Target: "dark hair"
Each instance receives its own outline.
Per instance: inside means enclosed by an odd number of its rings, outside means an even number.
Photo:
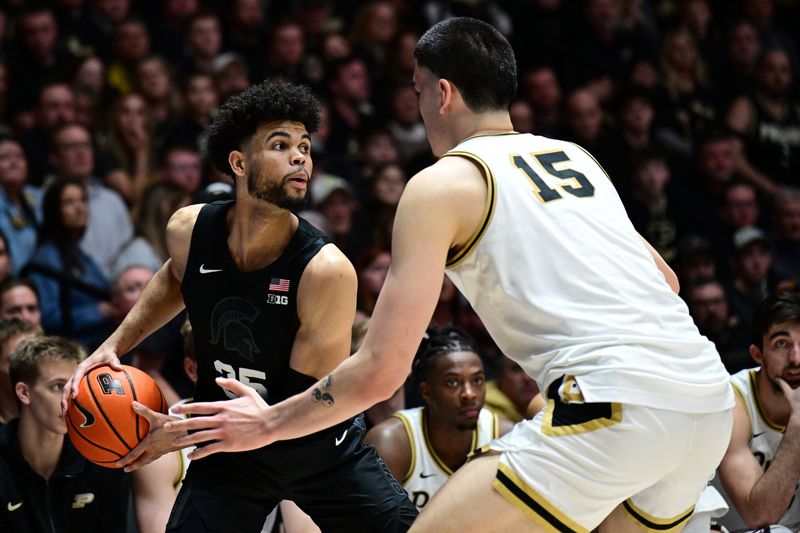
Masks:
[[[61,212],[61,197],[64,190],[70,186],[78,186],[86,195],[87,191],[86,186],[81,180],[71,178],[57,179],[53,184],[48,187],[43,199],[43,220],[39,235],[39,246],[48,241],[52,242],[58,250],[66,273],[83,272],[79,255],[79,242],[85,231],[76,232],[66,227],[63,222]]]
[[[416,354],[412,368],[412,373],[417,384],[427,381],[433,366],[434,359],[439,356],[459,352],[470,352],[478,354],[478,348],[474,340],[454,325],[448,325],[441,329],[431,326],[427,329]]]
[[[763,349],[763,336],[771,326],[778,323],[787,322],[800,323],[800,292],[794,291],[787,291],[770,294],[762,301],[757,308],[754,314],[751,330],[752,340],[752,344],[756,345],[759,349]]]
[[[0,298],[12,289],[19,287],[27,287],[34,293],[38,303],[39,297],[39,293],[34,283],[28,279],[23,277],[14,277],[12,276],[0,282]]]
[[[245,142],[251,137],[262,124],[274,121],[294,121],[302,123],[309,133],[316,131],[320,121],[319,101],[307,87],[284,82],[269,83],[268,81],[251,87],[239,94],[230,98],[220,109],[218,114],[208,126],[208,155],[215,167],[223,173],[234,175],[227,160],[231,151],[240,150]]]
[[[459,90],[467,106],[474,112],[492,111],[508,108],[515,95],[517,87],[517,70],[513,49],[504,36],[496,29],[483,21],[466,17],[455,17],[440,22],[431,27],[420,39],[415,48],[414,55],[419,65],[426,68],[439,77],[451,81]]]

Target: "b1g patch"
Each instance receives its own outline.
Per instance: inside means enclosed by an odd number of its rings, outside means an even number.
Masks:
[[[281,305],[288,305],[288,296],[284,295],[270,294],[267,295],[267,299],[266,303],[270,304]]]

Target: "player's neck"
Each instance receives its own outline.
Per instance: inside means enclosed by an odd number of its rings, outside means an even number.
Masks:
[[[33,470],[45,480],[49,479],[55,471],[64,445],[64,435],[47,430],[38,425],[30,414],[23,414],[20,418],[18,433],[20,449],[23,457]]]
[[[290,211],[278,208],[262,202],[246,201],[240,203],[237,198],[236,207],[229,212],[228,227],[228,245],[231,255],[239,270],[246,271],[253,271],[268,265],[275,261],[284,251],[297,228],[299,221]]]
[[[450,468],[454,471],[464,464],[467,456],[472,451],[473,438],[474,430],[466,429],[459,429],[450,423],[438,421],[430,416],[430,410],[427,413],[427,420],[428,438],[431,446],[438,457]]]
[[[513,132],[513,127],[510,117],[507,111],[500,111],[496,112],[474,113],[468,112],[454,118],[454,146],[463,141],[472,137],[487,135],[494,135],[504,133]]]

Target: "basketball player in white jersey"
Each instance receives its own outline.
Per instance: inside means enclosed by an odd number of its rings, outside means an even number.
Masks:
[[[800,498],[798,492],[800,477],[800,292],[787,292],[770,295],[759,306],[753,319],[753,343],[750,347],[751,355],[760,368],[739,371],[731,379],[737,398],[734,413],[733,434],[727,451],[718,470],[719,476],[727,495],[732,510],[719,521],[734,533],[779,524],[796,532],[800,528]]]
[[[427,406],[401,410],[370,430],[365,437],[365,443],[373,444],[393,475],[402,485],[417,508],[421,510],[451,475],[466,462],[469,455],[511,429],[513,424],[484,408],[486,389],[484,369],[473,340],[455,327],[449,326],[439,330],[433,327],[428,329],[415,358],[413,376]]]
[[[508,109],[516,89],[516,64],[511,46],[497,30],[475,19],[451,18],[432,26],[417,43],[414,82],[429,141],[439,161],[416,175],[406,188],[395,218],[392,264],[361,348],[311,389],[270,407],[244,385],[225,380],[218,382],[240,395],[234,400],[181,407],[183,412],[201,416],[165,425],[171,431],[196,431],[174,439],[180,445],[211,440],[218,441],[195,451],[195,456],[254,448],[276,440],[296,438],[342,420],[391,395],[403,381],[436,304],[444,270],[476,310],[502,351],[525,368],[548,398],[548,408],[492,444],[493,453],[476,458],[458,470],[426,506],[411,531],[587,531],[639,532],[644,529],[680,531],[725,451],[731,431],[734,400],[728,377],[712,344],[698,332],[677,292],[677,278],[660,256],[637,235],[609,178],[590,155],[574,144],[513,132]]]

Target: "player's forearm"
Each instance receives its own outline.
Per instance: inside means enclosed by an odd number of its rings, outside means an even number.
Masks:
[[[390,397],[402,383],[405,373],[401,370],[382,365],[377,359],[357,353],[343,362],[333,371],[309,389],[277,404],[270,409],[267,427],[272,440],[284,440],[296,438],[330,427],[362,412],[373,405]]]
[[[774,458],[769,467],[754,485],[747,503],[747,509],[739,510],[749,527],[755,528],[777,523],[782,515],[786,512],[795,493],[797,484],[800,477],[800,414],[794,414],[790,420],[783,438]]]
[[[172,273],[167,262],[151,279],[143,291],[139,299],[114,333],[103,343],[103,347],[112,349],[119,354],[126,353],[155,331],[177,315],[184,306],[183,300],[180,291],[180,282]]]

